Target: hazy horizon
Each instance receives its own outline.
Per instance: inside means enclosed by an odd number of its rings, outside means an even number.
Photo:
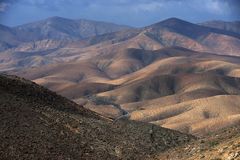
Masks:
[[[73,0],[54,0],[50,1],[44,0],[0,0],[0,23],[9,26],[15,26],[32,22],[56,16],[71,19],[85,19],[108,22],[135,27],[141,27],[149,25],[162,20],[174,17],[195,23],[213,20],[232,21],[240,20],[239,7],[240,1],[236,0],[205,0],[201,1],[195,0],[169,0],[171,1],[163,0],[112,0],[113,1],[105,0],[97,0],[89,1],[85,0],[81,1]]]

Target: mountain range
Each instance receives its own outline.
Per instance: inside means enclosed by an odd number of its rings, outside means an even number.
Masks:
[[[2,36],[0,41],[2,50],[0,57],[1,61],[0,70],[4,71],[5,70],[31,67],[44,65],[45,64],[62,63],[77,59],[81,59],[80,56],[87,56],[101,53],[101,55],[106,54],[109,52],[118,52],[118,50],[123,49],[134,48],[146,50],[156,50],[166,47],[177,46],[197,51],[214,53],[217,54],[239,56],[239,34],[234,32],[197,25],[175,18],[171,18],[144,28],[133,28],[105,23],[88,21],[75,21],[57,17],[53,17],[42,21],[20,26],[18,27],[10,28],[2,26],[1,32]],[[123,30],[118,32],[114,32],[112,31]]]
[[[48,39],[60,41],[73,40],[78,40],[93,36],[95,36],[122,30],[130,28],[130,27],[122,25],[118,25],[111,23],[94,21],[81,19],[79,20],[73,20],[60,17],[51,17],[44,20],[31,23],[15,27],[9,27],[1,25],[0,28],[1,36],[2,34],[1,41],[2,46],[0,49],[4,50],[4,45],[9,47],[9,48],[17,46],[23,42],[27,43],[28,42],[34,42]]]
[[[28,126],[40,126],[36,129],[49,130],[48,134],[57,137],[50,141],[49,146],[60,143],[61,148],[53,148],[55,154],[61,155],[62,149],[68,143],[74,144],[63,153],[62,158],[78,156],[88,159],[141,159],[192,159],[213,159],[221,156],[226,158],[239,157],[237,144],[239,139],[240,109],[240,41],[239,22],[210,21],[196,24],[175,18],[171,18],[145,27],[139,28],[87,20],[74,20],[58,17],[53,17],[40,21],[15,27],[0,26],[0,71],[4,74],[0,77],[2,98],[0,102],[4,105],[3,112],[6,117],[4,124],[20,121],[24,124],[33,121]],[[48,151],[47,142],[50,138],[46,134],[42,134],[44,142],[40,143],[33,151],[42,154]],[[12,137],[16,136],[17,130],[22,127],[10,128],[12,130],[1,134],[6,135],[12,132]],[[159,139],[152,141],[152,125],[158,134]],[[29,132],[28,136],[35,135],[39,136],[32,127],[22,131]],[[171,135],[169,139],[170,144],[162,143],[166,135]],[[226,137],[236,141],[233,146],[230,141],[222,139],[227,132]],[[228,145],[232,147],[219,152],[219,148]],[[13,142],[9,137],[2,149],[8,144]],[[14,140],[18,142],[12,148],[19,148],[20,141]],[[31,115],[28,120],[22,117],[26,114]],[[111,137],[106,136],[107,132],[111,132]],[[39,145],[44,146],[43,150],[39,150]],[[56,124],[56,128],[52,130],[52,124]],[[17,105],[25,106],[20,110]],[[39,141],[36,137],[30,141]],[[11,148],[5,152],[11,154]],[[26,146],[33,143],[26,141]],[[25,78],[31,80],[35,83],[25,80]],[[67,137],[60,132],[66,132]],[[173,155],[168,152],[177,153]],[[78,151],[84,148],[83,152]],[[19,76],[9,76],[5,74]],[[11,110],[6,107],[10,106]],[[191,149],[195,148],[196,152]]]

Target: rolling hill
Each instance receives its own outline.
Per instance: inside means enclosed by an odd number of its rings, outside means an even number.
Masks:
[[[209,130],[214,131],[239,123],[239,106],[237,102],[240,94],[240,74],[239,57],[227,56],[198,52],[178,47],[169,47],[154,51],[148,51],[141,49],[129,49],[106,55],[97,55],[98,58],[61,64],[51,65],[47,65],[40,68],[34,68],[11,73],[31,79],[37,83],[45,86],[83,105],[88,108],[108,117],[115,118],[121,115],[118,109],[110,105],[101,105],[97,106],[87,100],[84,96],[96,94],[101,97],[110,97],[114,98],[115,103],[120,104],[122,108],[130,113],[130,119],[152,123],[180,131],[197,135],[205,135]],[[192,114],[200,116],[191,117]],[[221,109],[215,109],[222,105]],[[206,126],[212,126],[205,130]]]
[[[24,42],[10,49],[6,49],[0,53],[0,70],[12,74],[27,78],[80,104],[87,108],[105,116],[114,119],[122,115],[121,110],[113,105],[100,104],[96,105],[88,96],[106,97],[111,99],[129,114],[130,119],[154,124],[196,135],[203,136],[209,132],[232,126],[239,123],[239,107],[238,103],[240,92],[240,60],[239,55],[240,35],[230,30],[199,25],[175,18],[168,19],[142,28],[124,28],[120,31],[114,32],[108,29],[111,33],[93,30],[89,27],[83,32],[90,34],[84,35],[76,29],[84,28],[86,22],[74,21],[56,17],[15,28],[24,34],[31,30],[39,30],[43,27],[45,31],[28,37],[38,40],[33,42]],[[95,23],[101,29],[101,24]]]

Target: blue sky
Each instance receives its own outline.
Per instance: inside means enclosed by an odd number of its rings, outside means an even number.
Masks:
[[[53,16],[59,16],[74,19],[80,19],[80,18],[111,22],[139,27],[148,25],[171,17],[175,17],[194,22],[200,22],[210,20],[223,20],[227,21],[240,20],[240,0],[0,0],[0,23],[10,26],[14,26],[22,24],[47,18]]]

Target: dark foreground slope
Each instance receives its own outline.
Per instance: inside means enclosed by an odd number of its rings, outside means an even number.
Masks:
[[[165,152],[161,153],[154,158],[154,160],[169,160],[167,159],[176,160],[240,160],[240,125],[236,125],[236,126],[213,133],[211,133],[206,137],[203,138],[196,141],[193,141],[185,145],[179,147],[173,148]]]
[[[114,124],[109,120],[99,116],[96,114],[48,90],[29,81],[13,76],[0,75],[0,155],[1,159],[91,159],[145,159],[149,158],[154,154],[159,153],[164,150],[171,147],[178,146],[194,138],[188,135],[182,134],[178,132],[158,127],[154,125],[131,121],[128,122],[120,121]]]

